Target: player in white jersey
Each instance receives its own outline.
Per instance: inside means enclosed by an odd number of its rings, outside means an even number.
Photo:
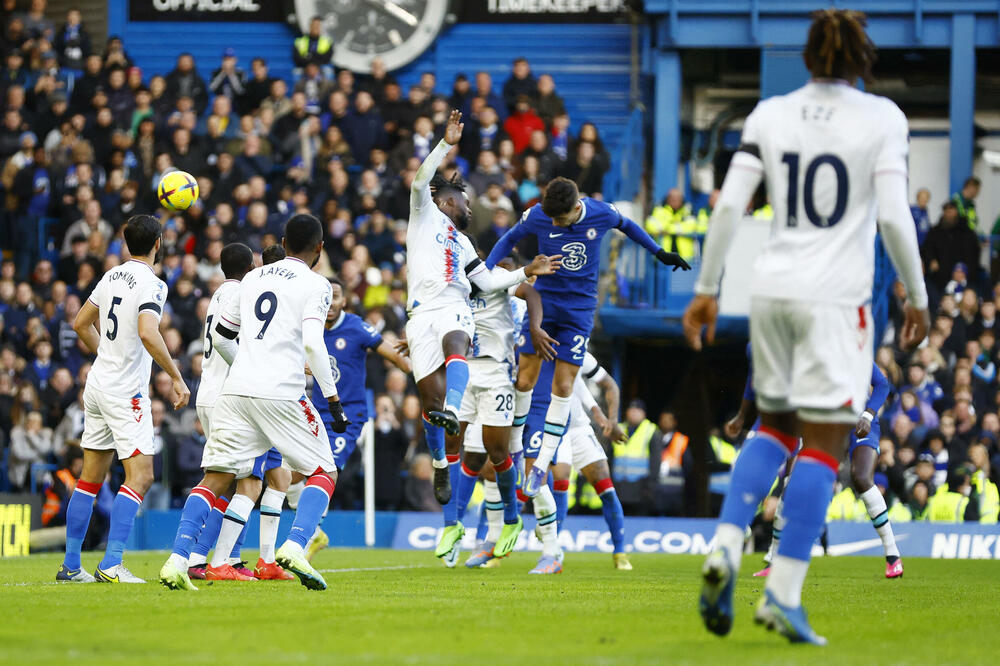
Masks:
[[[499,530],[493,529],[478,550],[490,552],[490,557],[503,558],[511,552],[523,527],[516,496],[518,469],[511,455],[510,430],[513,420],[513,381],[516,371],[515,340],[521,321],[515,322],[515,301],[526,303],[533,337],[538,345],[550,348],[553,341],[541,328],[542,314],[541,298],[531,285],[524,283],[508,290],[484,293],[474,286],[469,299],[475,325],[469,381],[458,415],[461,426],[459,433],[446,439],[448,457],[458,458],[464,440],[465,450],[457,482],[457,489],[443,509],[445,528],[435,553],[451,568],[456,564],[465,529],[461,520],[473,492],[476,481],[487,460],[491,463],[487,478],[492,484],[486,486],[488,507],[502,510],[503,516]],[[501,270],[515,270],[514,263],[510,260]],[[472,436],[465,438],[471,424],[475,424]]]
[[[288,539],[276,552],[276,561],[311,589],[327,589],[326,581],[307,561],[304,550],[333,494],[337,473],[325,429],[304,390],[306,362],[329,404],[335,432],[344,432],[349,424],[338,397],[323,338],[323,326],[332,296],[329,281],[311,270],[323,249],[323,227],[312,215],[299,214],[288,220],[282,242],[289,258],[249,272],[240,284],[240,297],[222,314],[214,332],[231,341],[239,335],[239,348],[212,415],[213,431],[206,445],[202,463],[207,473],[185,503],[172,554],[160,571],[160,581],[170,589],[195,589],[187,573],[187,559],[216,497],[255,459],[274,445],[290,469],[307,478]]]
[[[274,562],[274,549],[281,508],[291,477],[290,471],[281,467],[282,457],[273,448],[256,459],[254,466],[237,482],[234,495],[231,489],[218,497],[188,560],[188,574],[193,579],[251,581],[256,579],[287,580],[295,578]],[[220,261],[226,279],[212,296],[206,315],[204,341],[202,378],[195,405],[207,439],[212,434],[212,411],[220,395],[236,350],[236,343],[211,333],[221,316],[240,295],[240,281],[254,266],[253,251],[242,243],[231,243],[222,250]],[[262,480],[266,476],[269,486],[261,502],[260,539],[260,557],[254,569],[249,570],[239,556],[246,527],[245,516],[240,515],[261,496]],[[264,250],[262,257],[264,265],[286,258],[281,246],[273,246]],[[214,545],[215,551],[210,564],[207,555]]]
[[[122,564],[122,554],[143,496],[153,482],[154,435],[148,392],[152,359],[171,376],[174,409],[185,407],[191,395],[170,355],[158,328],[168,286],[155,275],[152,268],[161,245],[160,224],[153,216],[138,215],[128,219],[123,234],[132,259],[104,274],[74,320],[74,330],[96,359],[91,368],[84,391],[84,430],[80,444],[84,451],[83,470],[67,508],[66,556],[55,578],[60,581],[92,582],[96,579],[81,567],[80,552],[90,521],[95,498],[116,455],[125,469],[125,480],[116,496],[111,512],[106,554],[95,571],[97,582],[143,583]]]
[[[766,180],[775,215],[772,232],[756,262],[751,287],[750,329],[757,401],[763,425],[743,449],[734,466],[716,534],[717,549],[705,561],[700,611],[708,629],[723,636],[730,630],[733,616],[732,596],[746,528],[784,461],[794,453],[800,433],[804,443],[785,489],[785,530],[754,619],[796,642],[826,643],[809,625],[800,599],[813,543],[823,527],[838,467],[870,382],[873,346],[870,308],[876,214],[886,247],[909,296],[900,338],[903,349],[912,349],[924,338],[930,320],[915,231],[907,203],[908,124],[905,117],[891,101],[855,89],[856,78],[869,79],[876,49],[865,32],[865,15],[847,10],[828,9],[814,13],[803,58],[814,79],[794,92],[762,101],[745,122],[741,146],[734,157],[711,220],[696,295],[684,316],[685,333],[694,348],[700,348],[702,326],[708,326],[707,341],[712,342],[717,314],[716,293],[735,224],[762,178]]]
[[[617,423],[619,386],[588,350],[574,383],[569,426],[558,448],[553,469],[553,489],[558,510],[557,521],[560,527],[565,517],[568,503],[566,496],[573,469],[583,475],[600,499],[603,515],[608,526],[613,548],[613,564],[617,570],[633,570],[625,549],[624,512],[611,478],[606,452],[597,439],[591,420],[600,428],[605,437],[614,442],[628,439]],[[603,390],[608,401],[608,416],[600,409],[587,383],[589,379]]]
[[[444,137],[419,167],[411,186],[410,214],[407,231],[408,318],[406,335],[414,376],[424,412],[425,437],[433,458],[435,495],[439,503],[446,504],[451,496],[451,477],[458,472],[457,455],[452,462],[446,458],[444,432],[454,435],[459,431],[458,414],[469,376],[466,355],[475,329],[468,300],[472,283],[485,293],[506,289],[536,275],[550,274],[558,268],[560,256],[537,256],[528,267],[511,272],[487,268],[477,255],[469,238],[463,232],[472,218],[461,178],[446,179],[436,173],[444,157],[461,138],[463,126],[459,111],[451,111]]]

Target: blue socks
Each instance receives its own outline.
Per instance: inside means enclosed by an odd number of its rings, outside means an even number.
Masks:
[[[101,483],[91,483],[80,480],[77,484],[67,506],[66,517],[66,546],[64,562],[66,568],[74,571],[81,568],[81,557],[82,545],[89,527],[96,496],[101,487]]]
[[[288,536],[288,540],[298,544],[304,548],[314,533],[324,513],[327,509],[335,487],[333,481],[326,474],[315,474],[309,478],[300,496],[294,521]]]
[[[113,502],[110,520],[110,525],[106,552],[104,557],[98,566],[101,569],[107,569],[121,564],[125,545],[132,528],[136,514],[142,502],[142,496],[123,484]]]
[[[478,477],[478,471],[470,470],[463,461],[460,466],[457,483],[457,487],[453,487],[454,493],[456,497],[457,520],[462,520],[472,496]]]
[[[458,414],[469,379],[469,368],[466,358],[461,355],[451,355],[445,360],[446,376],[446,392],[444,408]]]
[[[602,502],[602,512],[609,529],[615,553],[624,553],[625,540],[624,519],[623,508],[615,490],[611,478],[599,480],[595,488]]]
[[[497,486],[499,490],[503,504],[504,520],[505,524],[512,524],[517,522],[520,510],[517,500],[516,493],[518,470],[514,464],[512,459],[509,455],[502,464],[494,466]]]
[[[218,539],[222,524],[224,514],[228,506],[229,499],[221,495],[216,501],[213,509],[209,514],[205,521],[202,531],[197,540],[197,542],[192,549],[191,553],[207,558],[207,555]]]
[[[827,510],[832,499],[838,461],[826,453],[812,449],[805,449],[800,452],[784,492],[783,509],[785,524],[778,550],[779,555],[807,562],[810,560],[812,547],[824,527]]]
[[[553,480],[552,485],[553,496],[555,501],[556,507],[557,521],[558,529],[561,529],[561,525],[568,514],[568,497],[569,479],[561,479],[559,480]]]
[[[437,466],[441,466],[439,461],[444,461],[446,457],[445,446],[445,434],[444,429],[429,422],[424,414],[423,423],[425,434],[425,439],[433,460],[439,462]]]
[[[476,537],[477,541],[481,541],[485,540],[488,531],[487,510],[487,506],[488,502],[484,502],[480,509]]]
[[[204,486],[196,486],[191,492],[184,505],[179,526],[176,534],[172,552],[187,559],[196,543],[208,516],[212,509],[216,498],[213,492]]]
[[[459,519],[459,504],[458,491],[461,474],[460,464],[458,455],[447,455],[446,457],[451,487],[452,491],[450,499],[442,508],[445,526],[455,525]]]
[[[742,530],[750,524],[760,503],[771,489],[780,467],[786,460],[797,444],[795,439],[778,431],[762,426],[755,436],[745,444],[732,469],[729,489],[724,500],[720,516],[720,523],[734,525]]]

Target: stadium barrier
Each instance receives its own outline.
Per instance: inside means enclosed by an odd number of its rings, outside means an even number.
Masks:
[[[893,524],[897,542],[903,555],[950,559],[1000,559],[1000,527],[975,523],[941,523],[912,522]],[[711,551],[716,520],[708,519],[628,517],[625,523],[627,552],[704,555]],[[440,513],[376,512],[374,547],[408,550],[432,551],[443,529]],[[180,518],[180,509],[165,511],[146,511],[139,515],[127,546],[128,550],[169,550]],[[877,556],[883,553],[880,539],[868,522],[833,522],[828,525],[828,556],[860,555]],[[566,552],[612,552],[612,542],[605,523],[600,516],[568,516],[558,538]],[[365,521],[363,511],[333,511],[325,519],[322,526],[334,547],[365,547]],[[1,552],[16,555],[24,554],[17,532],[26,523],[25,496],[8,496],[10,507],[0,500],[0,516],[11,516],[10,530],[0,530],[6,541]],[[519,551],[541,551],[541,546],[530,529],[524,529],[515,549]],[[255,511],[248,524],[246,548],[258,548],[259,517]],[[464,546],[471,550],[475,539],[475,519],[469,517]],[[292,512],[285,511],[277,541],[283,541],[292,523]],[[824,553],[818,544],[813,548],[816,555]]]

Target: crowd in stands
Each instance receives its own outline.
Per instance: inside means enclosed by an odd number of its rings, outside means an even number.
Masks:
[[[291,46],[298,70],[293,81],[270,76],[267,63],[227,47],[206,80],[191,54],[179,54],[171,72],[142,72],[115,35],[102,45],[92,43],[79,11],[70,10],[62,23],[46,18],[46,1],[0,1],[0,6],[0,98],[4,106],[0,126],[0,249],[0,489],[44,492],[55,510],[48,520],[60,522],[59,503],[79,469],[78,444],[83,428],[82,391],[92,359],[71,329],[74,318],[102,274],[128,257],[121,230],[131,214],[157,214],[163,226],[163,257],[156,269],[170,289],[161,327],[170,351],[193,391],[190,407],[173,412],[166,373],[154,368],[150,392],[157,445],[156,484],[145,501],[156,509],[176,504],[200,478],[199,467],[205,436],[193,410],[202,366],[203,324],[209,298],[222,279],[219,254],[226,243],[241,241],[257,252],[281,238],[284,221],[299,211],[319,216],[328,233],[318,270],[347,284],[350,310],[359,314],[391,341],[400,336],[406,319],[405,233],[410,185],[418,165],[440,139],[450,108],[464,112],[464,138],[442,167],[449,176],[457,170],[466,179],[473,212],[470,233],[485,252],[538,198],[546,182],[559,174],[575,179],[582,191],[598,198],[609,158],[594,124],[582,123],[571,133],[565,105],[550,74],[534,74],[527,59],[516,59],[509,79],[499,87],[486,71],[458,75],[447,90],[429,71],[405,91],[376,57],[370,75],[332,69],[330,42],[319,34],[319,20]],[[376,492],[379,508],[429,509],[431,468],[422,439],[421,414],[411,379],[372,356],[367,381],[376,396]],[[159,208],[155,190],[163,174],[176,168],[192,173],[199,181],[201,201],[182,215]],[[335,503],[356,509],[362,496],[357,455],[340,477]]]

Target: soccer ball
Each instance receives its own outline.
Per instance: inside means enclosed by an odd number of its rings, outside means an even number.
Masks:
[[[199,188],[196,179],[186,172],[177,170],[163,174],[159,184],[157,194],[159,202],[164,208],[174,211],[182,211],[187,209],[196,202],[199,196]]]

